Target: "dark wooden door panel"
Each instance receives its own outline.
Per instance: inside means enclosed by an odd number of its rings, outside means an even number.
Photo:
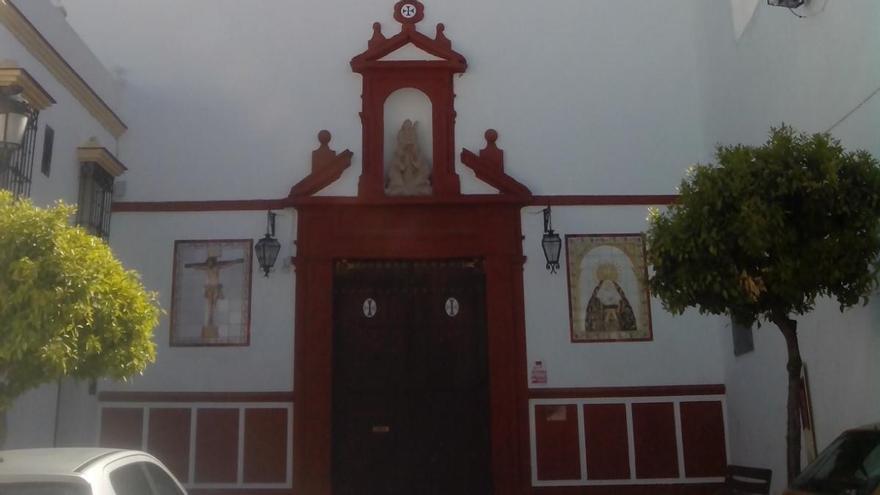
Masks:
[[[487,341],[484,274],[478,262],[342,262],[337,265],[334,278],[333,479],[334,495],[459,494],[486,495],[490,493]]]

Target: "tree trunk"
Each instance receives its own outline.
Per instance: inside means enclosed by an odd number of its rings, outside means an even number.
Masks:
[[[800,401],[800,384],[802,361],[799,350],[797,331],[797,322],[786,316],[775,316],[771,319],[778,326],[786,341],[788,360],[787,364],[788,378],[787,423],[787,478],[789,485],[800,472],[801,468],[801,440]]]
[[[7,408],[0,406],[0,451],[5,447],[7,436]]]

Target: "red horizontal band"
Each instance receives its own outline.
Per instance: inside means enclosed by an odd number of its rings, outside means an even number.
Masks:
[[[726,390],[724,384],[709,384],[705,385],[681,385],[630,387],[600,387],[578,388],[551,388],[529,389],[529,398],[607,398],[630,397],[662,397],[704,395],[724,395]]]
[[[464,195],[453,197],[422,197],[412,198],[395,197],[369,200],[357,197],[319,197],[297,198],[233,200],[130,202],[113,202],[113,212],[200,212],[223,211],[247,211],[266,210],[311,205],[340,205],[453,204],[494,204],[522,202],[523,206],[644,206],[654,205],[661,206],[676,203],[678,195],[546,195],[521,198],[501,195]]]
[[[114,391],[105,391],[98,394],[98,400],[102,402],[179,402],[186,403],[190,402],[215,403],[240,403],[251,402],[255,403],[266,402],[294,402],[294,392],[158,392]]]

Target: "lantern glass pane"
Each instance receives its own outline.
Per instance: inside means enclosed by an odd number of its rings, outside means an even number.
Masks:
[[[561,240],[558,234],[545,234],[542,240],[542,245],[546,259],[548,263],[558,263],[561,251]]]
[[[255,251],[259,265],[262,267],[265,266],[266,255],[265,250],[265,239],[260,239],[257,243],[255,247]]]
[[[259,240],[255,246],[255,250],[260,267],[266,274],[274,266],[281,247],[279,241],[267,235],[267,236]]]
[[[28,116],[24,114],[11,113],[6,116],[6,128],[3,133],[3,142],[10,143],[17,148],[22,144],[23,139],[27,126],[28,120]]]
[[[11,100],[5,99],[0,95],[0,154],[0,189],[10,190],[16,197],[29,197],[32,174],[32,169],[37,127],[37,112],[31,112],[22,104]]]
[[[273,239],[267,243],[266,250],[267,248],[266,256],[266,260],[269,266],[273,266],[275,262],[280,251],[280,244],[277,240]]]

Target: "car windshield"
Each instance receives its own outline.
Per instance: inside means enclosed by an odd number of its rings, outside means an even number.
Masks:
[[[844,434],[832,443],[792,484],[793,488],[813,493],[824,494],[869,495],[880,484],[880,431],[852,431]]]
[[[90,495],[90,490],[85,484],[58,482],[23,482],[21,483],[0,483],[0,495]]]

